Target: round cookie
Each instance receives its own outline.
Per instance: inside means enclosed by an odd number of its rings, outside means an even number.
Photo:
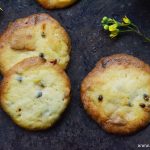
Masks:
[[[150,121],[150,67],[142,61],[136,58],[129,55],[123,54],[118,54],[103,58],[98,62],[96,66],[85,78],[82,83],[81,88],[81,98],[85,109],[88,113],[98,124],[102,126],[102,128],[108,132],[116,134],[130,134],[139,130],[147,125]]]
[[[56,63],[64,69],[66,68],[70,58],[69,54],[70,54],[71,45],[69,36],[68,35],[62,26],[54,19],[48,15],[46,14],[35,14],[25,18],[19,19],[9,25],[5,32],[4,32],[0,38],[0,69],[2,73],[4,73],[11,68],[11,67],[24,59],[31,57],[43,57],[48,61]]]
[[[70,83],[69,79],[64,71],[60,67],[55,64],[47,62],[37,57],[38,58],[29,58],[17,64],[12,69],[7,72],[2,82],[0,94],[1,105],[3,109],[11,118],[15,123],[21,127],[25,128],[29,130],[41,130],[46,129],[52,126],[59,118],[63,112],[66,108],[70,100]]]
[[[37,0],[37,2],[38,2],[45,8],[49,9],[64,8],[69,6],[76,2],[78,0]]]

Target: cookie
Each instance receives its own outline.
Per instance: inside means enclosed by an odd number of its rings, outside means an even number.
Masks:
[[[6,74],[2,82],[0,94],[1,105],[3,109],[11,118],[17,125],[26,129],[31,130],[41,130],[46,129],[52,126],[60,117],[66,108],[70,100],[70,83],[69,79],[64,71],[57,65],[52,63],[46,62],[42,59],[32,57],[34,58],[29,58],[24,60],[16,65],[10,70]]]
[[[92,118],[105,130],[110,133],[119,134],[130,134],[139,130],[149,124],[150,120],[150,67],[142,61],[132,56],[124,54],[117,54],[107,57],[103,58],[98,62],[96,66],[85,78],[82,83],[81,88],[81,98],[85,109]]]
[[[76,2],[78,0],[37,0],[37,2],[38,2],[45,8],[49,9],[64,8],[69,6]]]
[[[47,14],[35,14],[25,18],[19,19],[9,25],[5,32],[4,32],[0,38],[0,69],[2,73],[4,73],[11,68],[11,67],[24,59],[31,57],[42,57],[51,62],[56,63],[64,69],[66,68],[70,58],[69,54],[70,54],[71,45],[70,43],[70,39],[68,35],[62,26],[54,19]]]

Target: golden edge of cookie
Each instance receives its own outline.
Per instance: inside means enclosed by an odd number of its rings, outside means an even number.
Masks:
[[[10,35],[15,31],[18,29],[25,27],[33,26],[39,23],[46,21],[50,21],[54,23],[60,28],[61,28],[61,31],[66,42],[69,48],[68,51],[68,55],[70,55],[71,49],[71,39],[69,35],[64,28],[59,22],[49,15],[45,13],[38,13],[40,14],[35,14],[22,18],[16,19],[13,23],[12,21],[0,36],[0,57],[1,59],[1,54],[3,50],[1,49],[7,40]],[[4,66],[3,62],[0,61],[0,71],[2,74],[6,74],[4,73],[7,72],[7,71]],[[67,69],[68,63],[67,66],[63,69]]]
[[[81,100],[83,104],[84,108],[90,117],[98,123],[103,129],[109,133],[121,135],[127,135],[132,134],[147,126],[149,124],[150,120],[150,115],[146,115],[141,121],[138,126],[130,126],[130,123],[127,127],[123,126],[113,125],[110,123],[108,123],[106,119],[102,118],[103,117],[99,115],[101,114],[97,112],[97,108],[94,106],[90,100],[86,95],[86,91],[88,88],[90,84],[91,80],[90,78],[91,78],[96,74],[100,72],[103,72],[104,70],[112,65],[122,65],[126,66],[126,67],[131,65],[141,69],[149,73],[150,73],[150,66],[147,64],[146,64],[141,60],[137,58],[130,55],[124,54],[116,54],[111,56],[110,56],[100,59],[93,70],[84,78],[81,84]]]
[[[43,8],[48,9],[59,9],[66,8],[71,6],[79,0],[73,0],[72,2],[65,5],[61,5],[57,4],[58,5],[53,5],[49,4],[48,0],[36,0]],[[59,2],[58,1],[58,3],[59,3]]]
[[[51,63],[49,62],[45,62],[45,60],[41,58],[37,57],[33,57],[25,59],[14,66],[9,70],[6,73],[0,85],[0,105],[4,112],[6,112],[6,113],[11,119],[14,123],[18,125],[18,126],[30,131],[34,131],[45,130],[52,127],[61,117],[63,113],[66,109],[70,102],[70,98],[71,87],[70,79],[69,78],[63,69],[56,64]],[[70,91],[68,91],[68,100],[66,105],[62,111],[61,113],[60,111],[60,115],[50,126],[37,128],[27,128],[27,127],[22,125],[22,126],[14,119],[11,117],[7,111],[7,110],[3,104],[3,100],[5,100],[5,96],[4,98],[3,96],[7,89],[8,82],[11,75],[17,72],[19,72],[30,67],[37,66],[39,65],[49,65],[47,66],[52,67],[56,69],[64,78],[66,82],[66,86],[69,87]],[[20,67],[21,65],[21,69]]]

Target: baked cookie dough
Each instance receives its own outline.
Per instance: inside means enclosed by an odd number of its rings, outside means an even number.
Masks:
[[[0,69],[2,73],[4,73],[8,70],[14,65],[26,58],[39,56],[37,57],[43,57],[48,61],[56,63],[62,68],[64,69],[66,68],[70,58],[69,54],[70,54],[71,45],[69,36],[68,35],[62,26],[54,19],[47,14],[35,14],[25,18],[19,19],[9,25],[5,32],[4,32],[0,38]]]
[[[70,100],[70,83],[69,79],[64,71],[57,65],[52,63],[46,62],[42,59],[38,58],[29,58],[24,60],[16,65],[10,70],[6,74],[2,82],[0,94],[1,105],[3,109],[12,119],[18,126],[25,128],[29,130],[41,130],[46,129],[52,126],[60,117],[63,112],[66,108]]]
[[[124,54],[117,54],[107,57],[103,58],[98,62],[96,66],[85,78],[82,83],[81,90],[81,98],[85,109],[88,113],[98,124],[102,126],[102,128],[108,132],[116,134],[130,134],[139,130],[149,124],[150,120],[150,67],[142,61],[137,58]]]
[[[45,8],[49,9],[64,8],[69,6],[76,2],[78,0],[37,0],[37,2],[38,2]]]

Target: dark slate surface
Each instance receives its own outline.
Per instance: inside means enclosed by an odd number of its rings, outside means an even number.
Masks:
[[[43,132],[29,132],[16,126],[4,112],[0,109],[0,150],[105,150],[109,149],[114,150],[133,150],[137,149],[137,144],[143,143],[150,144],[150,126],[149,126],[136,134],[129,136],[117,136],[105,133],[96,123],[89,118],[84,110],[80,101],[80,85],[81,81],[94,66],[97,61],[102,57],[116,53],[127,53],[138,57],[150,64],[150,44],[145,43],[138,36],[131,34],[122,35],[118,40],[110,40],[107,35],[102,29],[100,23],[100,19],[105,15],[112,17],[120,18],[126,14],[144,30],[146,35],[150,35],[150,0],[82,0],[78,3],[70,8],[61,10],[50,11],[42,8],[33,0],[0,0],[0,5],[4,8],[4,13],[0,15],[0,31],[3,31],[9,22],[17,18],[23,17],[35,13],[46,12],[61,22],[70,34],[72,41],[73,48],[72,49],[71,63],[67,71],[71,79],[72,85],[72,99],[71,103],[59,122],[52,128]]]

